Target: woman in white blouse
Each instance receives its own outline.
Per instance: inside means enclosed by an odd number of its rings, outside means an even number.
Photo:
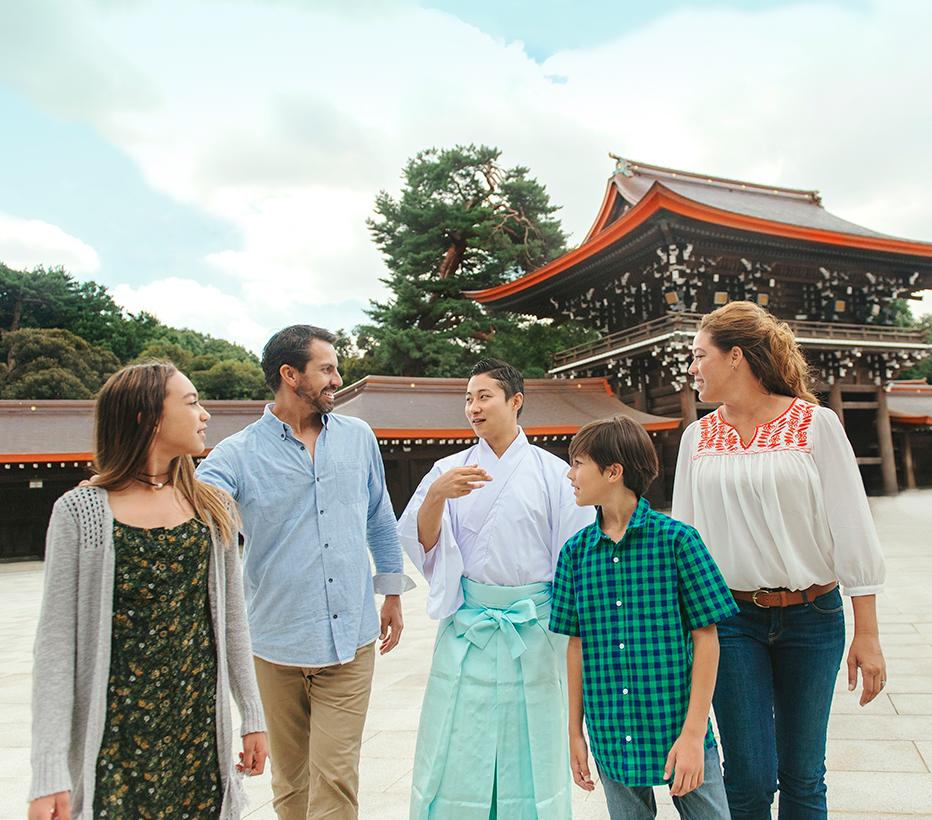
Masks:
[[[808,368],[790,328],[751,302],[733,302],[705,316],[695,337],[690,372],[702,401],[721,403],[718,409],[686,428],[680,447],[673,501],[673,516],[697,527],[739,603],[740,613],[718,625],[721,653],[714,708],[722,740],[726,789],[733,820],[769,820],[774,793],[780,788],[780,818],[827,818],[824,756],[827,725],[836,677],[844,650],[845,626],[839,584],[853,604],[855,632],[847,658],[849,691],[855,689],[859,668],[863,683],[860,705],[870,702],[885,686],[885,664],[879,642],[875,600],[885,577],[883,558],[853,452],[835,412],[819,406],[808,386]]]

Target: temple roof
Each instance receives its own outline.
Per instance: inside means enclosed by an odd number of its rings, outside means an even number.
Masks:
[[[446,438],[476,438],[466,421],[463,404],[468,379],[368,376],[339,392],[336,398],[336,412],[365,419],[380,438],[403,439]],[[649,431],[676,429],[681,420],[641,412],[619,401],[612,392],[607,381],[601,378],[585,378],[576,380],[530,379],[525,380],[525,403],[520,423],[528,435],[572,435],[587,422],[616,415],[628,415]]]
[[[335,412],[364,419],[380,439],[472,438],[476,436],[466,422],[463,407],[467,380],[369,376],[337,393]],[[89,462],[94,455],[94,400],[0,400],[0,464]],[[529,435],[572,435],[587,421],[619,414],[630,416],[650,431],[677,428],[681,420],[642,413],[617,400],[604,379],[593,378],[576,380],[526,379],[526,406],[520,421]],[[207,427],[206,450],[258,419],[264,411],[265,401],[204,401],[204,405],[212,417]]]
[[[92,460],[94,445],[94,400],[1,400],[0,405],[0,463],[55,462],[86,462]],[[204,406],[211,415],[206,434],[206,445],[209,450],[224,438],[240,430],[261,416],[265,405],[263,401],[205,401]]]
[[[643,198],[655,182],[691,200],[718,209],[776,222],[853,235],[880,237],[884,235],[835,216],[824,209],[818,192],[770,186],[697,174],[640,163],[621,160],[618,169],[610,181],[625,202],[633,206]]]
[[[609,180],[596,221],[581,244],[548,264],[517,279],[492,288],[465,293],[468,297],[487,305],[529,313],[532,305],[565,289],[572,293],[588,284],[596,267],[625,244],[633,249],[643,244],[645,232],[666,218],[716,233],[781,242],[813,249],[821,260],[829,253],[852,251],[921,270],[923,282],[917,282],[916,290],[926,287],[925,280],[932,277],[932,244],[881,234],[836,216],[823,209],[818,191],[791,189],[702,175],[617,158],[616,171]],[[654,244],[667,244],[659,235]]]
[[[888,410],[892,421],[902,425],[927,427],[932,425],[932,386],[922,379],[896,381],[891,384],[887,397]]]

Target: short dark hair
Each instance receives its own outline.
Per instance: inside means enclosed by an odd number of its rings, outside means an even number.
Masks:
[[[289,365],[303,372],[310,358],[310,345],[316,339],[333,345],[337,338],[335,334],[325,329],[309,325],[292,325],[277,332],[268,341],[263,349],[261,363],[266,384],[274,394],[281,385],[280,368],[284,365]]]
[[[571,440],[569,448],[570,461],[580,455],[588,456],[603,472],[613,464],[620,464],[623,468],[624,485],[640,498],[660,472],[657,454],[649,436],[640,424],[625,416],[616,416],[609,419],[597,420],[584,425]]]
[[[481,359],[475,364],[470,372],[470,377],[484,374],[497,381],[504,391],[506,400],[510,399],[518,393],[524,394],[524,379],[522,373],[516,368],[502,360],[490,357]],[[518,417],[523,410],[523,406],[518,411]]]

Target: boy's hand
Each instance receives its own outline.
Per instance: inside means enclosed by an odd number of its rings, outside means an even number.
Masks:
[[[595,786],[590,774],[588,759],[588,750],[585,738],[581,735],[571,735],[569,740],[570,762],[572,775],[576,785],[587,791],[593,791]]]
[[[671,796],[681,797],[701,786],[704,780],[704,736],[695,736],[681,734],[669,752],[664,770],[663,780],[669,780],[675,771],[675,775],[671,788]]]

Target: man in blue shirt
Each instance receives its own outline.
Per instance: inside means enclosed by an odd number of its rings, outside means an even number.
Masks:
[[[403,627],[400,594],[414,584],[403,575],[402,553],[376,438],[365,422],[333,413],[335,391],[342,385],[332,332],[298,324],[277,332],[264,347],[262,363],[266,381],[276,398],[259,420],[221,442],[198,467],[198,478],[227,490],[239,504],[245,541],[244,584],[255,665],[269,732],[274,807],[280,819],[356,818],[360,745],[371,688],[376,638],[382,655],[397,646]],[[385,594],[380,618],[375,611],[373,592]],[[374,578],[370,568],[369,551],[376,567]]]

